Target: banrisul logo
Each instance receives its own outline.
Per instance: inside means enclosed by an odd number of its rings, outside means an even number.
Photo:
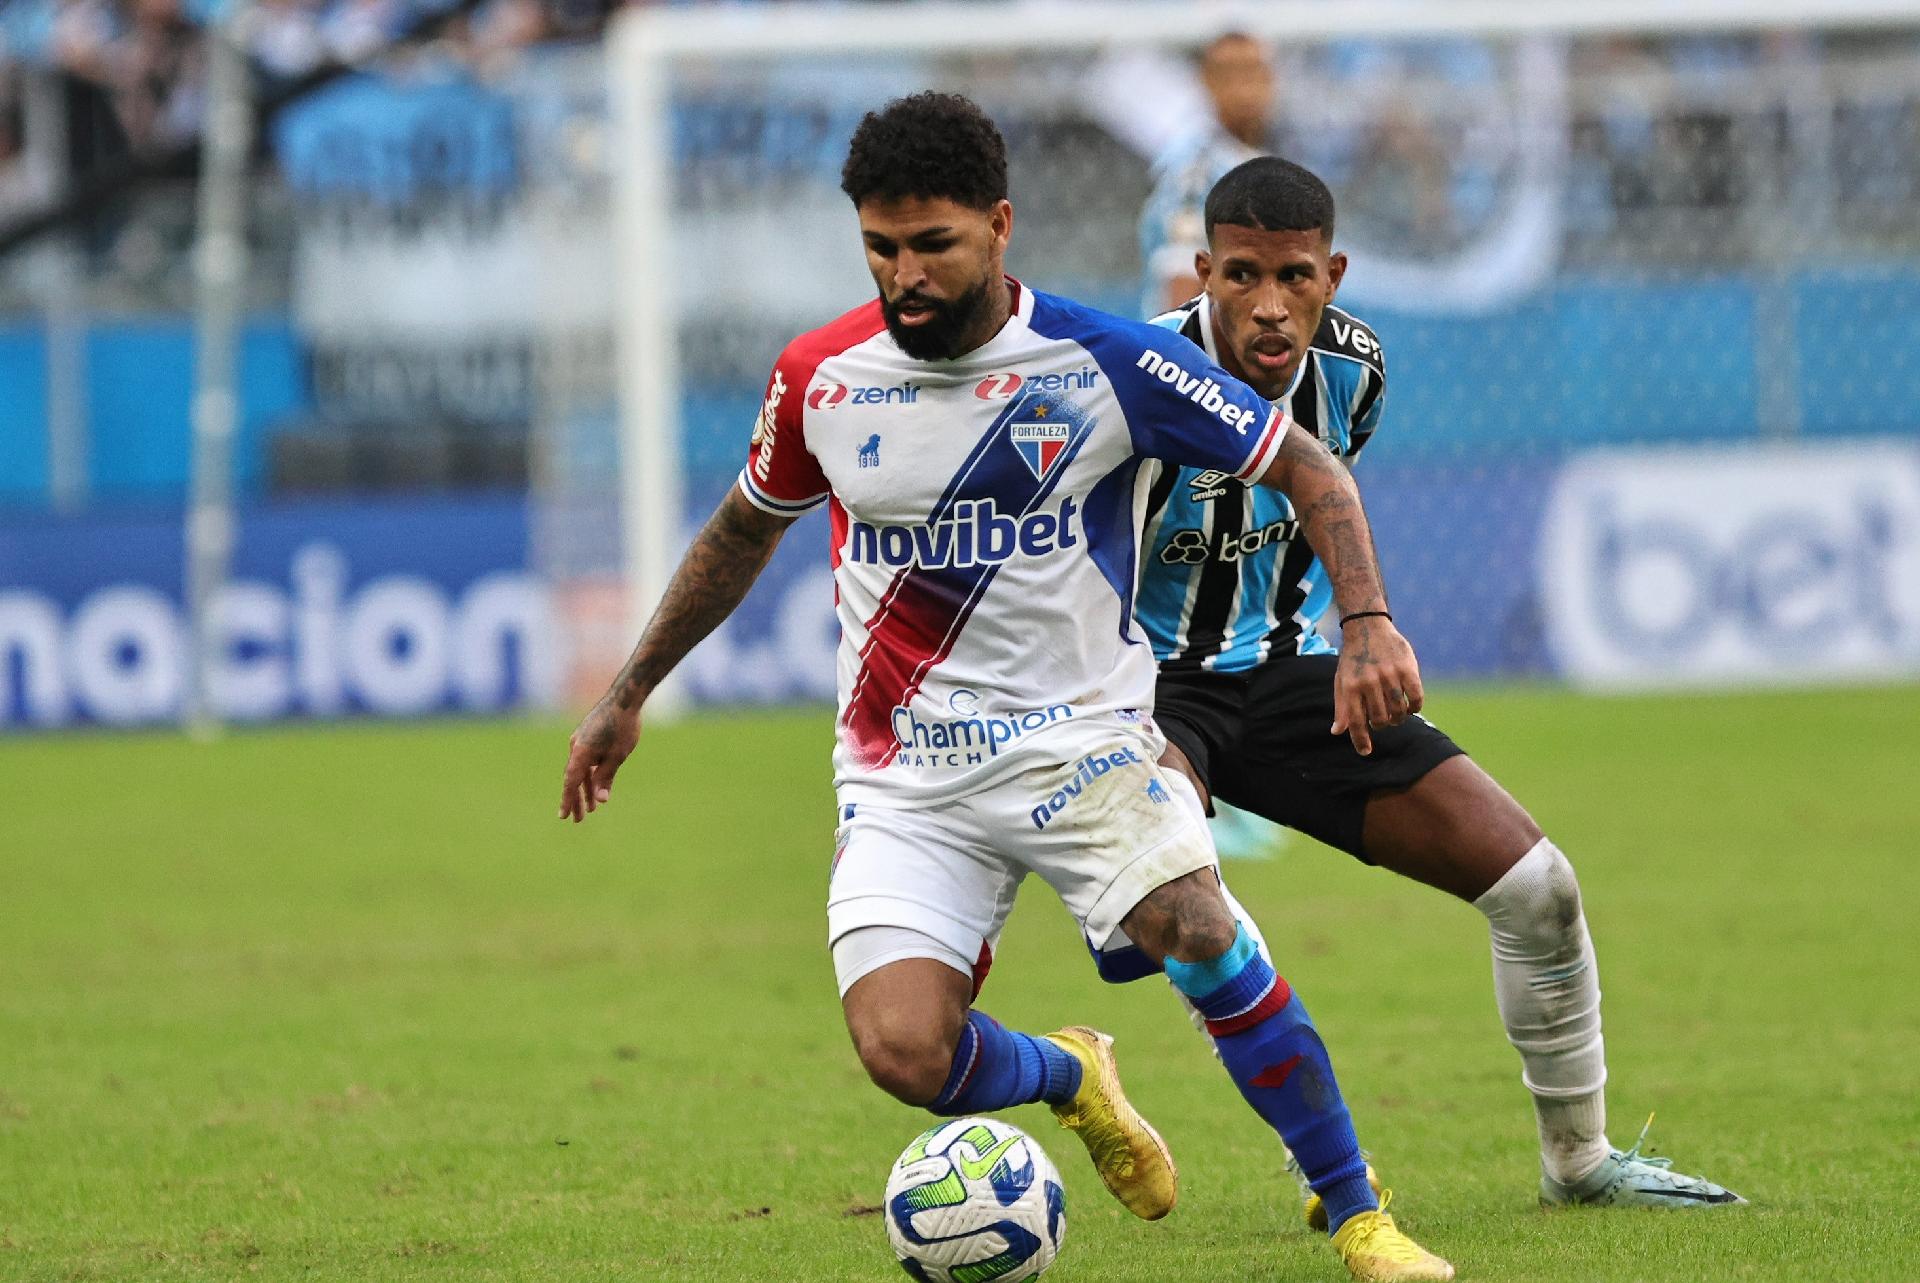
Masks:
[[[1166,384],[1182,396],[1219,418],[1243,436],[1260,416],[1255,410],[1238,406],[1228,399],[1221,386],[1210,377],[1191,373],[1179,363],[1147,348],[1136,361],[1136,367]]]
[[[1005,563],[1017,554],[1036,557],[1078,546],[1080,539],[1073,530],[1080,511],[1070,496],[1054,509],[1023,514],[1003,513],[991,498],[959,502],[945,518],[933,523],[910,526],[878,526],[856,521],[850,527],[846,555],[854,563],[903,567],[912,564],[927,568],[962,568]]]

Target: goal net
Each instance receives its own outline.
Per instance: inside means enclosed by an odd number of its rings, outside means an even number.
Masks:
[[[871,297],[852,212],[837,186],[848,137],[864,112],[923,87],[963,92],[982,104],[1007,137],[1016,221],[1008,268],[1027,282],[1125,315],[1146,312],[1196,232],[1174,215],[1143,240],[1142,217],[1213,115],[1196,57],[1225,31],[1256,37],[1272,76],[1264,147],[1314,168],[1339,201],[1337,245],[1353,259],[1339,302],[1379,333],[1389,370],[1386,418],[1359,470],[1400,617],[1434,676],[1563,675],[1605,684],[1807,676],[1809,648],[1858,659],[1861,672],[1920,666],[1920,472],[1920,220],[1920,5],[1832,0],[1824,5],[1614,0],[1567,6],[1264,3],[1222,6],[1146,3],[632,10],[605,49],[610,130],[552,142],[543,212],[562,282],[543,366],[538,547],[573,631],[578,695],[604,684],[690,535],[739,470],[770,364],[787,341]],[[701,703],[829,698],[834,627],[821,516],[799,523],[745,608],[688,663],[680,693]]]

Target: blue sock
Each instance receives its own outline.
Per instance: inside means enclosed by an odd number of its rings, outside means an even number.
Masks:
[[[1327,1209],[1331,1231],[1355,1214],[1379,1206],[1366,1180],[1364,1159],[1323,1044],[1303,1005],[1264,959],[1243,926],[1228,953],[1207,962],[1185,963],[1168,957],[1164,968],[1173,984],[1200,1009],[1224,1064],[1249,1104],[1282,1136]]]
[[[1059,1104],[1071,1099],[1081,1085],[1081,1062],[1046,1039],[1008,1030],[980,1011],[970,1011],[958,1043],[947,1083],[929,1109],[938,1115],[959,1116],[992,1112],[1016,1105],[1040,1101]]]

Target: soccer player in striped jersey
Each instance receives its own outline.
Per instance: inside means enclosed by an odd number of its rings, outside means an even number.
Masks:
[[[1370,644],[1359,630],[1372,611],[1347,615],[1325,632],[1319,622],[1330,606],[1324,569],[1299,536],[1299,514],[1284,494],[1250,487],[1217,470],[1167,466],[1150,480],[1137,611],[1160,663],[1155,716],[1170,744],[1167,762],[1189,775],[1203,800],[1216,797],[1472,903],[1490,922],[1497,1003],[1536,1106],[1546,1203],[1694,1207],[1745,1201],[1711,1181],[1672,1172],[1666,1161],[1611,1147],[1605,1129],[1605,1068],[1596,966],[1573,867],[1525,810],[1440,730],[1419,716],[1374,731],[1370,752],[1329,731],[1341,637],[1349,656]],[[1386,365],[1379,340],[1365,324],[1333,304],[1347,260],[1332,248],[1335,203],[1318,177],[1283,159],[1262,156],[1232,169],[1209,192],[1204,213],[1208,249],[1195,258],[1203,294],[1155,322],[1187,336],[1218,364],[1279,406],[1348,466],[1379,428],[1385,405]],[[1107,956],[1102,973],[1121,980],[1139,959]]]

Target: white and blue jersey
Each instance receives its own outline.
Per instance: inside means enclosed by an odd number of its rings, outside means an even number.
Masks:
[[[913,360],[891,340],[876,301],[792,342],[776,364],[739,488],[754,505],[784,516],[827,504],[839,624],[836,780],[842,803],[908,804],[968,796],[1019,768],[1028,746],[1064,743],[1054,728],[1100,721],[1136,727],[1154,697],[1155,658],[1133,612],[1150,459],[1250,480],[1263,474],[1277,455],[1288,417],[1174,333],[1010,284],[1014,309],[1004,329],[985,345],[950,362]]]
[[[1249,485],[1218,470],[1165,467],[1149,479],[1137,613],[1162,667],[1171,671],[1202,669],[1229,672],[1249,670],[1275,655],[1324,653],[1334,649],[1315,624],[1331,603],[1331,589],[1322,566],[1300,534],[1292,505],[1279,491]],[[1368,327],[1338,307],[1328,306],[1291,389],[1275,404],[1350,465],[1378,426],[1384,406],[1385,368],[1380,342]],[[1218,362],[1209,300],[1204,296],[1152,323],[1182,333]]]

